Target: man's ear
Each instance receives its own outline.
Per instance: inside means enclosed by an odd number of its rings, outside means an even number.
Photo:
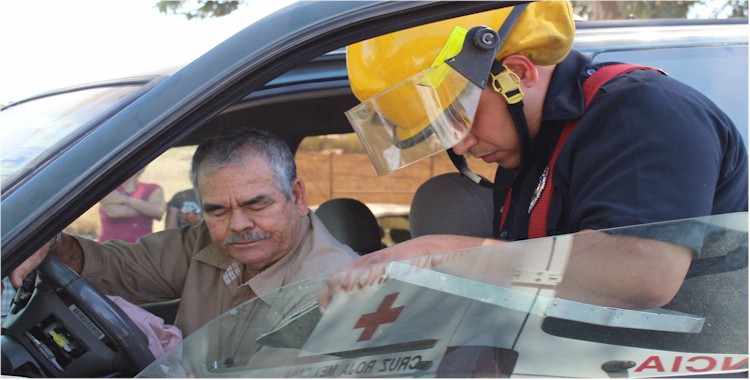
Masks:
[[[307,205],[305,185],[301,179],[297,178],[292,185],[292,200],[295,204],[295,206],[300,214],[303,216],[308,214],[309,210]]]
[[[532,63],[528,57],[520,54],[513,54],[503,59],[502,63],[518,76],[526,87],[533,87],[540,79],[539,71],[536,66]]]

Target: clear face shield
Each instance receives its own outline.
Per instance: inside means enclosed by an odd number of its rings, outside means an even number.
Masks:
[[[452,147],[462,140],[469,132],[499,44],[496,32],[486,27],[476,27],[468,31],[456,28],[431,68],[415,75],[376,95],[345,113],[372,161],[378,175],[384,175]]]
[[[442,64],[418,74],[375,96],[346,112],[346,115],[364,146],[379,175],[384,175],[415,162],[452,147],[467,135],[472,124],[482,90],[446,64]]]

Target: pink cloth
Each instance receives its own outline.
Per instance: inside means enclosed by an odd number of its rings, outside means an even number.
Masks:
[[[110,240],[122,240],[126,242],[132,243],[136,242],[138,238],[153,231],[153,218],[143,215],[126,218],[110,218],[100,207],[99,214],[100,212],[101,232],[98,241],[103,242]],[[144,183],[139,181],[135,191],[131,194],[127,194],[121,186],[116,189],[117,192],[142,200],[148,200],[152,193],[159,188],[159,184]]]
[[[163,319],[128,301],[118,296],[108,296],[116,305],[120,307],[143,332],[147,336],[149,348],[157,359],[176,346],[181,342],[182,338],[181,330],[175,326],[164,324]]]

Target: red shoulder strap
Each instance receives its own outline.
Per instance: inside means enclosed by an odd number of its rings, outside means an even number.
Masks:
[[[530,217],[528,235],[529,238],[534,238],[547,236],[547,228],[549,212],[549,208],[554,188],[552,181],[556,160],[563,146],[577,124],[578,120],[571,120],[565,126],[557,142],[553,153],[548,165],[548,173],[546,178],[540,178],[540,183],[544,182],[543,188],[536,204],[530,211]],[[602,67],[584,81],[582,88],[584,99],[584,106],[586,109],[591,101],[598,92],[601,86],[617,76],[635,70],[658,70],[650,67],[628,64],[615,64]],[[510,191],[506,197],[510,198]],[[503,214],[503,223],[505,219]]]
[[[662,71],[652,67],[629,64],[614,64],[612,65],[604,66],[595,71],[590,77],[585,80],[582,86],[582,90],[584,97],[584,108],[587,108],[593,98],[599,91],[600,87],[615,77],[622,74],[637,70],[643,70]]]

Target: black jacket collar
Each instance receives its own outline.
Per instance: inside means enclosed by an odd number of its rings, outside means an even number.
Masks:
[[[591,60],[576,50],[572,50],[564,60],[558,64],[554,70],[544,103],[542,116],[543,122],[565,121],[578,118],[583,114],[584,106],[583,96],[581,86],[583,71],[590,66]]]

